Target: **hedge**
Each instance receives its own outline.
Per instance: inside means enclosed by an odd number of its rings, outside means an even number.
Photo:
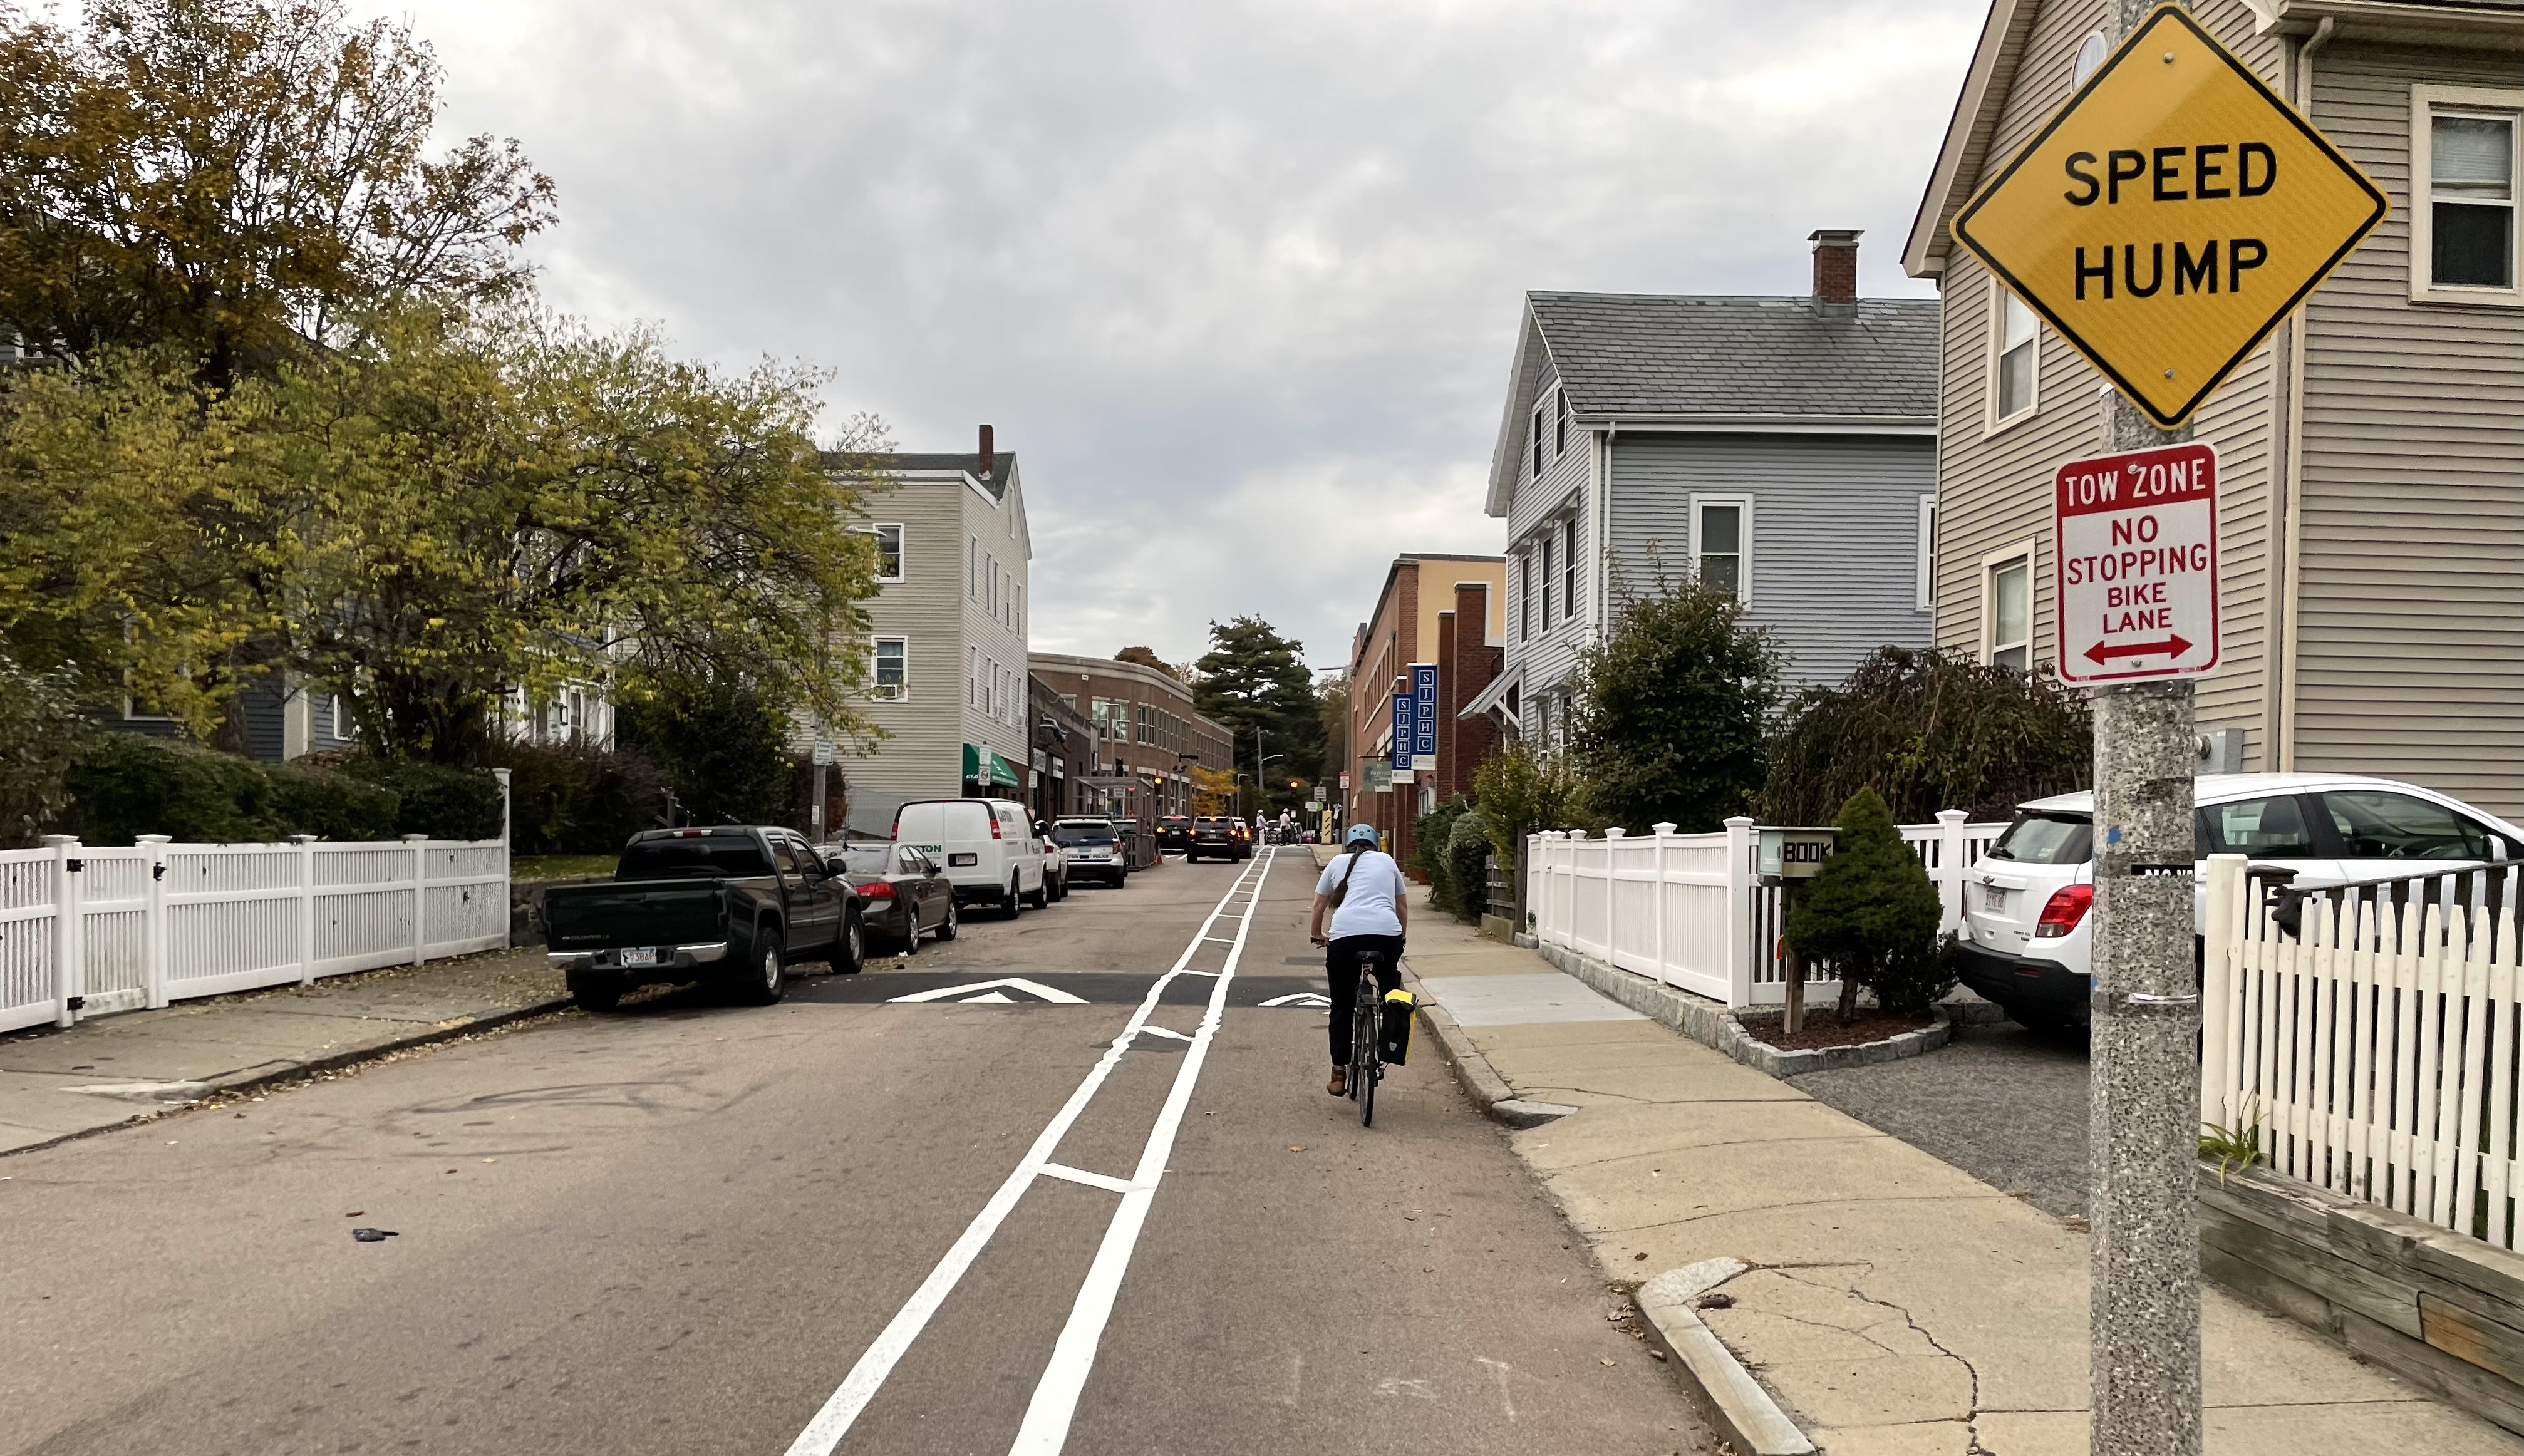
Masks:
[[[302,763],[267,765],[186,743],[122,733],[96,734],[73,761],[64,779],[71,801],[61,827],[92,845],[127,845],[143,834],[162,834],[189,843],[268,843],[301,833],[338,841],[381,840],[413,833],[436,839],[488,840],[501,835],[501,798],[497,781],[486,770],[355,759],[337,768]]]
[[[500,752],[511,774],[511,844],[518,854],[593,854],[617,852],[635,832],[660,825],[668,778],[664,770],[640,753],[600,752],[580,747],[513,745]]]

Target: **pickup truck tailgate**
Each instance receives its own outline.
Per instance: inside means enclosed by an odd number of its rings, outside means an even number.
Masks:
[[[720,925],[721,886],[714,880],[622,882],[556,887],[546,893],[544,911],[549,945],[553,950],[592,950],[617,947],[708,943],[726,939],[726,930]]]

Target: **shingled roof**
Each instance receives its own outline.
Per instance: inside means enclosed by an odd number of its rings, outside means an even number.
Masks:
[[[995,452],[993,474],[982,475],[982,460],[978,453],[892,453],[854,458],[870,461],[885,471],[930,473],[956,471],[971,476],[995,500],[1004,500],[1007,484],[1015,476],[1016,459],[1014,452]],[[828,467],[839,468],[849,458],[834,452],[823,452],[823,461]]]
[[[1934,420],[1938,396],[1939,308],[1935,300],[1873,299],[1827,311],[1809,298],[1536,293],[1528,296],[1544,344],[1578,415],[1852,415]]]
[[[1909,432],[1934,428],[1939,392],[1940,306],[1935,299],[1869,299],[1826,307],[1811,297],[1650,295],[1534,292],[1527,295],[1527,314],[1493,461],[1486,510],[1504,516],[1514,490],[1529,418],[1527,409],[1546,364],[1555,369],[1578,420],[1693,425],[1704,428],[1879,428]]]

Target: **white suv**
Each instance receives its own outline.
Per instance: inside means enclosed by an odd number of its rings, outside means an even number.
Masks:
[[[2377,879],[2468,862],[2524,858],[2524,831],[2447,796],[2405,783],[2354,774],[2258,773],[2200,776],[2195,784],[2195,873],[2203,882],[2208,854],[2244,852],[2256,863],[2296,871],[2296,885],[2324,885]],[[2014,823],[1965,875],[1965,925],[1958,939],[1958,974],[1966,985],[2026,1026],[2066,1026],[2086,1023],[2091,985],[2093,864],[2093,795],[2081,792],[2020,804]],[[2196,912],[2205,923],[2205,886]]]

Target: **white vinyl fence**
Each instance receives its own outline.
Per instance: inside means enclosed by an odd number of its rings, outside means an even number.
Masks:
[[[2516,909],[2524,871],[2513,865],[2423,875],[2324,890],[2286,892],[2247,875],[2245,857],[2220,855],[2210,860],[2203,970],[2203,1121],[2224,1129],[2257,1128],[2260,1149],[2274,1171],[2505,1247],[2516,1247],[2517,1198],[2524,1189],[2516,1154],[2520,1028]]]
[[[1749,817],[1728,819],[1723,832],[1683,835],[1661,823],[1647,836],[1630,836],[1619,828],[1593,839],[1581,831],[1548,831],[1528,839],[1527,904],[1536,938],[1738,1008],[1779,1004],[1784,998],[1778,889],[1762,885],[1755,866],[1760,828]],[[2008,826],[1968,822],[1962,810],[1946,810],[1934,824],[1902,826],[1903,837],[1922,861],[1945,905],[1944,931],[1961,928],[1963,873]],[[1837,995],[1837,982],[1809,982],[1810,996]]]
[[[458,842],[409,837],[397,843],[174,844],[163,836],[146,836],[131,848],[94,848],[56,836],[41,849],[0,851],[0,1032],[45,1023],[67,1026],[85,1016],[341,974],[505,946],[510,928],[507,841]]]

